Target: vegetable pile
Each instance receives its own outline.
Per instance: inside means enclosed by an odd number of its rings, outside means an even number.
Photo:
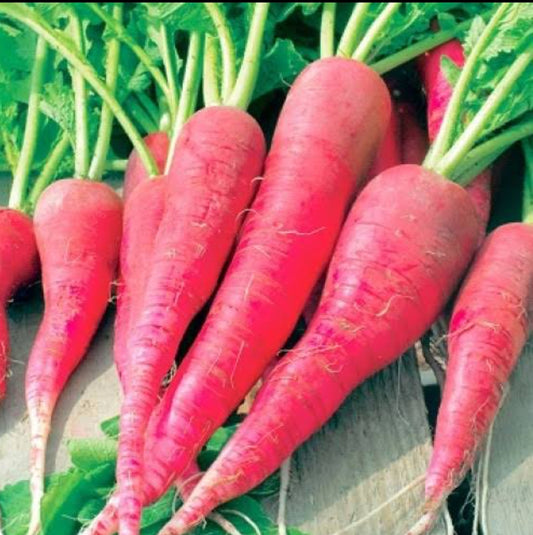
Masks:
[[[0,3],[0,44],[14,53],[0,56],[0,165],[12,179],[8,207],[0,209],[2,314],[0,321],[0,397],[9,396],[6,305],[18,289],[41,279],[45,307],[27,366],[25,391],[31,438],[30,479],[0,491],[3,534],[180,535],[187,533],[301,533],[271,521],[259,500],[280,490],[278,471],[298,447],[327,422],[351,392],[422,339],[437,320],[448,322],[449,360],[426,483],[426,500],[409,535],[430,533],[449,496],[471,468],[501,404],[503,389],[530,334],[533,281],[533,9],[530,4],[456,3],[86,3],[48,4]],[[121,416],[102,424],[106,439],[70,441],[72,469],[45,478],[47,446],[54,408],[71,374],[84,357],[110,302],[115,302],[113,356],[120,384]],[[493,197],[507,184],[496,184],[495,160],[520,141],[525,159],[523,220],[501,226],[487,234]],[[105,181],[123,172],[122,196]]]

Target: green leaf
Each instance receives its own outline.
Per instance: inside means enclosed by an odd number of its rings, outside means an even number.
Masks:
[[[181,506],[181,502],[176,495],[176,490],[172,487],[167,493],[156,502],[143,510],[141,525],[144,528],[152,526],[155,524],[160,524],[169,520],[172,516],[177,507]]]
[[[43,528],[43,535],[54,535],[58,533],[68,535],[77,533],[80,527],[78,519],[79,513],[88,500],[98,497],[97,489],[109,483],[113,478],[114,470],[112,465],[107,464],[97,468],[88,474],[77,468],[73,468],[66,472],[57,475],[49,484],[43,499],[41,520]]]
[[[164,23],[172,31],[182,30],[189,31],[202,31],[215,34],[215,29],[211,19],[202,3],[163,3],[155,2],[153,3],[140,3],[147,11],[146,19],[152,26],[157,27],[160,23]]]
[[[67,444],[71,460],[74,466],[85,472],[89,472],[107,463],[112,463],[116,462],[118,446],[116,440],[109,438],[104,438],[100,439],[78,439],[70,440]]]
[[[254,96],[256,98],[268,93],[273,90],[280,88],[288,88],[295,78],[305,67],[308,63],[296,48],[293,42],[287,39],[277,39],[271,49],[264,57],[262,62]]]
[[[119,435],[119,416],[116,416],[104,421],[100,424],[100,428],[104,434],[108,437],[112,438],[117,439]]]
[[[0,493],[0,510],[2,521],[2,527],[4,535],[26,535],[29,522],[30,514],[29,515],[31,500],[28,481],[22,481],[12,485],[7,485]]]

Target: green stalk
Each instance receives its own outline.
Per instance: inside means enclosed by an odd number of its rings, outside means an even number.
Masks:
[[[375,19],[357,47],[352,56],[353,59],[363,62],[368,58],[372,48],[382,32],[385,30],[391,19],[403,4],[399,2],[392,2],[387,4],[383,11]]]
[[[335,25],[336,3],[326,2],[323,6],[321,21],[320,42],[320,57],[323,58],[334,56],[335,40]]]
[[[523,204],[522,218],[523,222],[533,224],[533,140],[531,137],[522,141],[522,148],[524,153],[525,165],[524,183]]]
[[[88,174],[88,178],[94,180],[100,180],[103,174],[111,137],[113,122],[113,113],[107,104],[103,102],[97,139],[93,156]],[[106,83],[113,95],[116,91],[118,76],[120,52],[120,41],[115,37],[109,45],[106,61]],[[113,9],[113,18],[120,22],[123,14],[123,4],[115,3]]]
[[[354,52],[354,50],[363,33],[366,16],[371,3],[362,3],[358,2],[355,6],[347,25],[342,35],[337,51],[337,55],[344,57],[350,58]]]
[[[149,133],[156,131],[158,127],[158,125],[151,116],[145,109],[141,104],[134,93],[126,99],[125,104],[126,108],[131,116],[136,122],[144,132]]]
[[[51,183],[60,164],[70,146],[70,141],[69,136],[65,131],[59,141],[49,155],[40,174],[34,184],[27,201],[26,211],[32,212],[41,194],[47,186]]]
[[[5,170],[14,176],[16,169],[18,162],[19,157],[16,145],[13,140],[11,135],[5,131],[1,131],[2,139],[2,144],[3,144],[6,161],[9,167]]]
[[[500,22],[511,5],[503,3],[498,9],[487,25],[468,56],[455,86],[436,138],[431,148],[430,153],[426,159],[426,164],[430,166],[434,165],[440,160],[451,145],[453,135],[456,130],[459,119],[460,113],[470,86],[472,80],[476,73],[479,66],[479,59],[497,30]]]
[[[154,122],[157,123],[160,121],[160,111],[158,107],[150,97],[146,93],[142,92],[136,92],[132,94],[135,96],[135,97],[143,107]]]
[[[132,142],[149,174],[153,176],[158,174],[157,166],[150,152],[143,141],[139,133],[123,109],[93,68],[85,59],[77,49],[73,47],[71,41],[60,32],[55,30],[37,13],[24,4],[16,3],[0,3],[0,12],[24,24],[44,39],[53,47],[74,67],[79,71],[96,92],[109,106],[114,115]]]
[[[431,166],[424,163],[424,166],[437,172],[444,176],[449,176],[454,172],[456,168],[481,136],[493,117],[495,113],[513,89],[513,87],[516,82],[533,60],[533,48],[520,54],[497,85],[459,138],[440,160],[435,165]]]
[[[259,71],[261,53],[264,31],[270,4],[263,2],[256,2],[254,12],[250,26],[242,64],[240,68],[236,83],[230,98],[227,102],[228,105],[238,107],[244,110],[247,108],[252,98]]]
[[[222,61],[222,97],[225,102],[229,98],[235,84],[236,74],[236,69],[235,50],[230,28],[227,19],[217,3],[206,3],[204,5],[210,16],[216,29],[220,46]]]
[[[211,35],[206,35],[205,37],[203,69],[203,82],[202,86],[204,102],[206,106],[222,105],[222,102],[217,75],[218,69],[218,52],[215,40]]]
[[[86,178],[88,174],[89,162],[89,151],[88,116],[88,100],[86,84],[84,79],[80,72],[75,69],[71,69],[72,83],[73,83],[75,114],[75,139],[74,162],[74,174],[75,178]],[[70,31],[74,42],[77,46],[81,54],[85,56],[85,48],[83,30],[81,22],[76,12],[73,9],[70,14]]]
[[[161,23],[160,32],[162,47],[161,53],[165,69],[168,86],[168,101],[169,109],[172,119],[176,117],[179,99],[180,95],[177,68],[176,59],[176,52],[175,48],[174,35],[169,33],[165,25]]]
[[[456,37],[469,28],[473,19],[468,19],[448,30],[442,30],[399,51],[370,65],[371,68],[380,74],[384,74],[403,64],[408,62],[426,52]],[[485,21],[494,13],[494,9],[480,15]]]
[[[48,45],[44,39],[38,38],[36,46],[35,57],[31,75],[30,88],[30,92],[22,147],[14,174],[12,186],[9,199],[9,207],[17,209],[22,209],[27,191],[28,182],[34,157],[38,133],[39,129],[40,117],[39,105],[44,81],[45,71],[48,49]]]
[[[106,171],[113,172],[123,172],[125,171],[127,167],[128,161],[127,159],[117,159],[115,160],[110,160],[107,162],[105,167]]]
[[[179,104],[177,116],[173,129],[171,141],[168,156],[166,163],[165,173],[168,173],[174,152],[178,137],[184,124],[193,112],[196,106],[197,98],[201,76],[203,37],[199,32],[191,32],[190,38],[182,89],[182,94]]]
[[[482,170],[489,166],[496,158],[513,144],[528,136],[533,136],[533,114],[528,114],[528,118],[511,127],[506,128],[504,132],[491,138],[472,149],[453,173],[451,177],[453,180],[462,185],[467,185],[470,179]],[[477,173],[472,174],[472,169],[478,169]]]
[[[87,3],[88,7],[100,18],[104,21],[108,28],[112,30],[119,40],[133,52],[138,59],[150,73],[168,101],[170,102],[170,91],[164,76],[160,69],[155,65],[142,46],[135,41],[124,26],[110,15],[97,3]]]

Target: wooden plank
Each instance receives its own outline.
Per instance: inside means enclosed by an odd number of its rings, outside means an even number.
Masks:
[[[490,535],[531,535],[533,531],[533,522],[531,518],[531,505],[533,499],[533,348],[531,341],[522,355],[517,368],[512,376],[505,402],[495,423],[489,461],[487,501],[482,511],[485,515]]]
[[[295,525],[311,535],[353,534],[362,535],[404,535],[418,517],[423,499],[423,475],[432,449],[420,379],[414,358],[409,353],[398,362],[367,382],[354,392],[328,424],[299,449],[293,458],[287,508],[287,525]],[[433,533],[443,535],[446,531],[442,520]],[[271,510],[276,504],[270,503]]]

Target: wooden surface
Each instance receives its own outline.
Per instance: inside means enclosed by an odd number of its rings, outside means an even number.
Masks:
[[[292,461],[291,478],[287,508],[287,524],[299,526],[311,535],[404,535],[417,518],[423,499],[423,476],[431,450],[430,436],[420,381],[414,358],[409,354],[383,372],[367,382],[351,396],[329,423],[297,452]],[[446,533],[442,522],[432,533],[439,535]]]
[[[482,510],[486,517],[488,528],[486,535],[531,535],[533,531],[533,516],[532,512],[533,494],[533,347],[531,342],[521,357],[519,364],[511,379],[506,399],[495,424],[490,452],[488,476],[488,490],[487,499]]]

